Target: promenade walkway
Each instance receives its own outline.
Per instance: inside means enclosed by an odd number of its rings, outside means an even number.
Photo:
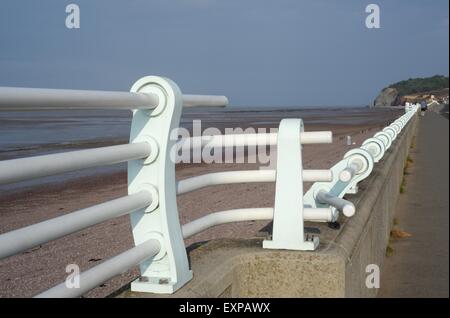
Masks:
[[[449,297],[449,122],[447,118],[429,110],[425,116],[420,118],[419,132],[416,138],[414,148],[410,151],[410,156],[413,161],[406,177],[405,193],[401,194],[397,207],[396,218],[400,229],[413,235],[407,238],[397,239],[392,242],[393,254],[386,258],[382,271],[378,297]]]

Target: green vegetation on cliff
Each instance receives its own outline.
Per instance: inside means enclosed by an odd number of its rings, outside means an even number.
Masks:
[[[405,105],[406,102],[415,103],[420,102],[424,100],[431,101],[431,99],[443,101],[448,97],[449,78],[441,75],[436,75],[436,76],[425,78],[417,78],[401,81],[384,88],[374,101],[374,106],[392,106]]]
[[[436,90],[444,89],[449,87],[449,78],[441,75],[436,75],[436,76],[425,78],[418,78],[410,79],[398,82],[389,86],[391,88],[395,88],[400,96],[415,94],[424,92],[428,92]]]

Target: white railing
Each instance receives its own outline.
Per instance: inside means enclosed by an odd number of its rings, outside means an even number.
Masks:
[[[304,132],[302,119],[285,119],[280,122],[278,133],[260,134],[224,135],[186,138],[176,142],[169,138],[171,131],[179,126],[182,106],[226,106],[228,99],[222,96],[182,95],[176,84],[165,78],[149,76],[136,81],[130,93],[16,88],[0,88],[0,110],[83,109],[133,109],[133,116],[129,144],[3,161],[0,162],[0,184],[4,184],[93,167],[128,162],[128,195],[117,199],[6,233],[0,235],[0,259],[16,254],[36,246],[119,216],[130,214],[135,247],[80,274],[80,288],[71,289],[62,283],[42,293],[36,297],[74,297],[79,296],[109,279],[139,264],[141,277],[132,283],[131,288],[135,291],[161,293],[173,293],[192,278],[183,239],[219,224],[252,220],[273,220],[272,238],[263,242],[263,248],[301,250],[315,250],[319,243],[319,237],[304,235],[304,221],[323,222],[335,222],[340,212],[349,217],[356,213],[355,205],[342,197],[347,193],[355,193],[359,182],[370,174],[374,163],[381,159],[400,131],[418,108],[414,106],[390,126],[364,142],[362,147],[349,151],[342,160],[329,170],[304,170],[302,166],[302,144],[332,143],[332,132]],[[277,145],[277,165],[275,170],[233,171],[210,173],[175,182],[175,164],[170,152],[181,147],[200,147],[206,143],[211,147]],[[275,182],[275,204],[273,208],[238,209],[213,213],[180,226],[175,196],[209,186],[250,182]],[[303,182],[315,182],[309,191],[303,195]]]
[[[321,208],[329,206],[332,206],[334,218],[333,221],[337,221],[338,212],[342,212],[346,216],[351,216],[356,212],[353,204],[342,198],[347,194],[355,194],[358,190],[358,183],[369,176],[374,166],[374,163],[381,161],[401,131],[411,119],[420,109],[420,105],[408,105],[405,109],[405,114],[396,120],[390,125],[381,131],[377,132],[374,136],[363,141],[361,147],[352,149],[345,154],[343,160],[340,161],[331,168],[333,179],[331,182],[315,182],[303,197],[309,207]]]

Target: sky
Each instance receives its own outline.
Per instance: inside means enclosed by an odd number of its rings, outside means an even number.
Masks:
[[[128,91],[136,80],[145,75],[157,75],[172,78],[186,94],[222,94],[228,96],[231,106],[352,106],[370,104],[382,88],[400,80],[439,74],[448,76],[449,62],[449,0],[271,0],[71,0],[0,0],[0,86],[9,86]],[[68,29],[64,23],[68,14],[64,11],[69,3],[76,3],[80,9],[80,29]],[[366,6],[373,3],[380,7],[380,29],[366,28]]]

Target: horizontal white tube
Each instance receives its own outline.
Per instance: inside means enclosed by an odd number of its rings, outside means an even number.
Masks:
[[[183,106],[186,107],[212,106],[215,107],[224,107],[228,105],[228,98],[225,96],[202,95],[183,95]]]
[[[333,179],[333,175],[332,170],[324,169],[306,169],[304,170],[303,171],[303,181],[306,182],[331,182]]]
[[[54,89],[28,88],[4,87],[0,87],[0,110],[37,110],[60,109],[150,109],[154,108],[158,105],[159,99],[156,94],[150,94],[126,92],[102,91],[80,90]]]
[[[182,226],[182,233],[184,238],[187,238],[205,230],[211,227],[222,224],[236,222],[258,220],[269,220],[273,219],[273,208],[249,208],[247,209],[240,209],[230,210],[212,213],[197,219]]]
[[[301,144],[315,144],[332,143],[332,138],[333,136],[331,131],[319,131],[315,132],[301,132],[300,135],[300,140]]]
[[[363,167],[363,163],[358,159],[354,159],[356,160],[352,160],[346,168],[340,172],[339,177],[340,181],[343,182],[349,182],[354,176],[360,172]]]
[[[276,145],[278,134],[276,133],[260,133],[258,134],[238,134],[222,135],[200,136],[185,138],[179,141],[178,144],[179,149],[185,147],[194,148],[204,146],[206,145],[211,148],[218,147],[232,147],[255,146]],[[303,144],[307,144],[332,143],[332,132],[328,131],[323,131],[321,132],[304,132],[300,133],[300,142]]]
[[[158,240],[151,239],[132,248],[104,262],[85,271],[80,274],[80,288],[67,288],[65,282],[35,296],[37,298],[69,298],[78,297],[108,280],[126,271],[145,260],[152,258],[159,253],[161,247]]]
[[[317,193],[316,198],[316,199],[319,203],[326,204],[330,205],[334,207],[338,210],[342,212],[345,216],[350,217],[354,215],[356,210],[354,204],[351,202],[346,200],[329,194],[328,192],[322,190]]]
[[[29,88],[7,87],[0,87],[0,111],[31,110],[79,109],[152,109],[158,106],[159,100],[157,94],[145,93],[106,91],[55,89]],[[188,95],[182,95],[183,102],[183,106],[187,107],[202,106],[211,106],[222,107],[228,105],[228,99],[224,96],[200,95]]]
[[[36,246],[67,235],[73,233],[115,217],[127,214],[135,210],[149,206],[152,200],[151,195],[148,191],[140,191],[140,192],[77,211],[9,232],[0,235],[0,259],[22,252]]]
[[[30,179],[58,174],[82,169],[114,164],[130,160],[145,158],[149,156],[151,151],[151,146],[145,142],[97,148],[46,155],[25,158],[0,161],[0,184],[10,183]]]
[[[182,194],[209,186],[224,184],[244,183],[261,182],[274,182],[276,178],[276,170],[245,170],[243,171],[232,171],[212,173],[206,174],[185,179],[177,182],[177,193]],[[318,181],[325,182],[331,182],[333,177],[331,170],[303,170],[303,182],[314,182]]]
[[[269,220],[273,219],[273,208],[249,208],[247,209],[240,209],[230,210],[212,213],[188,223],[183,225],[182,228],[183,237],[187,238],[205,230],[209,228],[217,225],[235,222],[259,220]],[[319,221],[326,222],[332,220],[332,210],[325,208],[303,208],[303,217],[305,221]]]

